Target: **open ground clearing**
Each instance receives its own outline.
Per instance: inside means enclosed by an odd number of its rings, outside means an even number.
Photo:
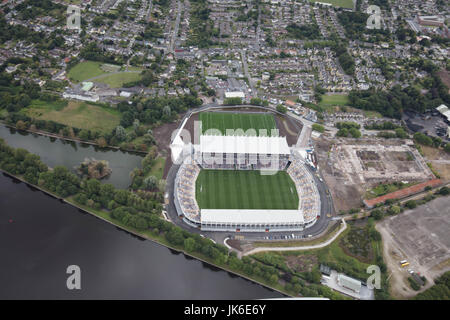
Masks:
[[[387,140],[383,139],[329,139],[322,137],[316,144],[318,159],[322,174],[332,194],[335,207],[337,211],[359,207],[364,196],[369,189],[381,183],[389,183],[403,181],[407,183],[422,182],[433,178],[432,174],[422,157],[415,148],[404,140],[396,139]]]
[[[64,124],[68,126],[102,132],[104,133],[112,131],[120,122],[120,113],[118,110],[107,107],[99,106],[77,101],[69,101],[66,105],[38,102],[22,110],[27,115],[30,117],[41,120],[49,120]]]
[[[406,269],[411,269],[423,276],[427,279],[426,285],[420,290],[421,292],[433,284],[433,280],[443,273],[450,270],[450,236],[447,231],[450,230],[450,223],[448,219],[448,197],[440,197],[413,210],[409,210],[399,215],[387,218],[377,225],[377,229],[381,234],[383,239],[384,253],[385,261],[391,274],[391,293],[394,297],[401,298],[408,298],[418,293],[410,288],[407,278],[410,276]],[[410,264],[407,268],[401,268],[399,261],[407,259]]]

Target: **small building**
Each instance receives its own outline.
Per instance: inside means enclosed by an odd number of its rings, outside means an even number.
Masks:
[[[331,276],[331,270],[332,272],[331,268],[325,265],[321,264],[320,267],[320,272],[325,275],[329,277]]]
[[[444,26],[445,20],[444,18],[434,15],[432,16],[418,16],[418,21],[420,25],[429,26],[436,26],[440,27]]]
[[[91,90],[92,89],[94,84],[92,83],[94,82],[82,82],[82,86],[81,90],[86,92]]]
[[[440,106],[435,109],[442,115],[442,116],[447,123],[450,123],[450,110],[446,105],[442,104]]]
[[[352,291],[358,293],[361,291],[361,281],[351,278],[343,274],[338,274],[337,279],[338,284],[343,287]]]
[[[245,98],[245,96],[243,92],[241,91],[231,91],[229,92],[225,92],[225,98],[243,98],[241,99]]]

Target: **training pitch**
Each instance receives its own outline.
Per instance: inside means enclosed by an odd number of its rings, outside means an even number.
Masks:
[[[198,119],[202,122],[202,133],[209,129],[219,129],[222,135],[226,135],[226,129],[241,129],[245,132],[249,129],[255,129],[258,136],[259,134],[259,129],[267,129],[267,135],[271,137],[271,130],[277,128],[273,115],[265,113],[243,113],[221,112],[201,112]]]
[[[210,170],[202,170],[199,175],[196,181],[196,199],[198,204],[201,209],[270,209],[287,210],[298,209],[299,200],[295,186],[289,175],[284,171],[279,171],[273,175],[261,175],[260,171]]]

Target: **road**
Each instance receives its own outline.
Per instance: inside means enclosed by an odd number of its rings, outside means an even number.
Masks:
[[[172,36],[170,41],[169,44],[168,52],[171,53],[173,53],[176,40],[178,36],[178,33],[181,15],[182,9],[182,2],[178,0],[177,15],[173,31],[172,32]]]
[[[309,250],[322,248],[332,243],[340,234],[346,230],[347,226],[347,225],[344,219],[341,220],[343,224],[339,231],[329,239],[327,241],[320,243],[316,245],[306,246],[284,247],[258,247],[248,251],[242,254],[243,255],[249,255],[254,254],[259,252],[270,251],[292,251]]]
[[[245,76],[248,80],[249,81],[249,85],[252,91],[252,97],[257,97],[257,91],[256,91],[249,73],[248,69],[248,65],[246,56],[245,51],[241,49],[241,51],[240,49],[243,66]]]

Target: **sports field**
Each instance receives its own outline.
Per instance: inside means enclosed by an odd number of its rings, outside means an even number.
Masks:
[[[226,129],[241,129],[245,132],[249,129],[255,129],[258,136],[259,134],[259,129],[267,129],[267,135],[271,136],[271,130],[277,128],[276,125],[275,120],[272,114],[264,113],[249,113],[215,112],[201,112],[198,119],[202,122],[202,133],[209,129],[218,129],[224,136],[226,133]]]
[[[353,1],[351,0],[310,0],[308,1],[313,3],[316,2],[329,3],[336,7],[340,7],[352,9],[353,7]]]
[[[297,209],[299,200],[294,183],[285,171],[279,171],[274,175],[261,175],[259,171],[227,170],[202,170],[199,175],[196,181],[196,199],[200,208],[207,209]]]

